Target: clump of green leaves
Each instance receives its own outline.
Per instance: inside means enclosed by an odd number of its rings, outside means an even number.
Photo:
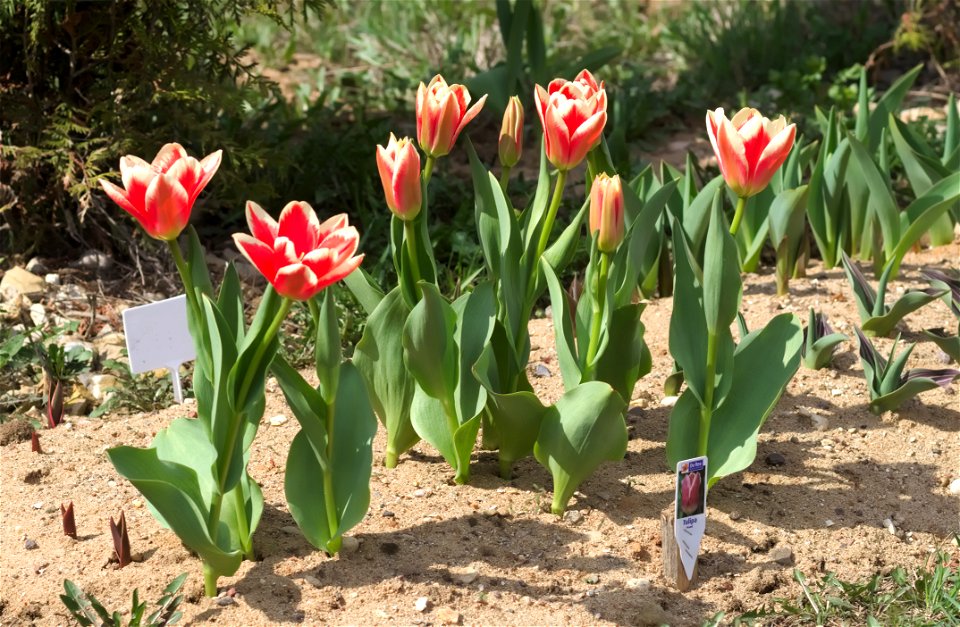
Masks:
[[[157,610],[143,618],[149,604],[140,601],[138,589],[133,590],[129,621],[125,621],[120,611],[110,612],[91,594],[85,592],[70,580],[64,580],[65,593],[59,596],[76,621],[83,627],[93,626],[100,627],[161,627],[176,624],[183,615],[177,610],[182,600],[182,595],[177,595],[188,574],[183,573],[172,581],[164,590],[162,597],[155,603]]]
[[[915,368],[904,372],[905,364],[916,344],[910,344],[898,355],[896,351],[899,338],[893,343],[888,358],[883,358],[863,332],[856,329],[860,345],[859,351],[871,399],[869,410],[878,415],[886,411],[896,410],[904,401],[922,392],[938,387],[945,387],[960,375],[960,370]]]
[[[745,614],[735,619],[734,624],[752,624],[755,619],[774,619],[777,625],[833,625],[862,624],[872,627],[883,625],[924,626],[960,624],[960,571],[957,567],[957,558],[940,549],[932,557],[929,563],[914,569],[897,567],[886,573],[878,572],[865,581],[845,582],[832,573],[827,573],[817,582],[810,582],[800,570],[794,570],[793,577],[802,590],[797,600],[776,598],[771,605]]]
[[[932,288],[908,291],[891,306],[887,306],[885,302],[886,287],[890,272],[885,270],[875,292],[858,266],[843,251],[842,262],[856,300],[863,330],[867,334],[886,337],[891,333],[899,321],[908,314],[946,294],[947,290]]]
[[[804,331],[804,342],[801,349],[802,361],[805,367],[816,370],[826,367],[831,363],[837,346],[848,339],[845,335],[833,331],[824,314],[816,312],[812,307],[809,312],[808,323]]]
[[[926,329],[923,333],[938,345],[953,361],[960,362],[960,273],[954,271],[950,273],[933,270],[927,270],[920,274],[929,280],[933,289],[947,290],[942,297],[958,320],[957,333],[950,336],[943,328]]]

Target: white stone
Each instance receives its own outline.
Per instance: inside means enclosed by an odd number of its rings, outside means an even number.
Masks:
[[[950,493],[956,495],[960,495],[960,478],[956,478],[949,484],[949,488]]]
[[[661,406],[666,407],[671,407],[675,406],[679,398],[678,396],[668,396],[663,398],[660,402]]]
[[[422,613],[427,611],[430,605],[430,600],[426,597],[420,597],[416,599],[414,607],[417,611]]]
[[[272,426],[280,426],[284,424],[288,421],[287,417],[281,414],[269,417],[269,424]]]

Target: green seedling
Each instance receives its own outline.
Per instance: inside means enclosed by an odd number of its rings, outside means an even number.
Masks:
[[[888,358],[884,359],[865,335],[857,328],[857,333],[860,345],[859,351],[871,399],[869,410],[877,415],[898,409],[904,401],[922,392],[939,387],[945,387],[960,376],[960,370],[915,368],[904,373],[905,364],[916,344],[909,344],[898,356],[897,351],[898,337],[892,347]]]
[[[164,590],[162,597],[155,603],[157,610],[143,618],[149,604],[139,601],[139,593],[137,589],[133,591],[131,607],[129,611],[129,619],[125,621],[121,611],[109,612],[92,594],[86,593],[70,580],[64,580],[65,593],[59,596],[76,621],[83,627],[162,627],[176,624],[183,615],[177,609],[182,601],[182,595],[176,595],[186,578],[188,573],[183,573],[172,581]]]
[[[789,290],[789,279],[797,274],[805,229],[805,220],[808,191],[808,186],[804,185],[793,189],[786,189],[776,196],[769,210],[769,232],[771,241],[776,251],[776,273],[777,295],[786,295]]]
[[[837,346],[848,339],[844,334],[834,332],[828,323],[825,315],[817,312],[811,307],[807,326],[804,330],[804,344],[801,352],[803,365],[809,369],[818,370],[827,366],[831,363]]]
[[[889,266],[883,272],[876,291],[872,288],[860,269],[844,252],[842,256],[842,262],[856,300],[864,334],[886,337],[893,331],[895,327],[906,315],[947,294],[949,290],[934,288],[908,291],[890,307],[885,304],[886,286],[890,275]]]

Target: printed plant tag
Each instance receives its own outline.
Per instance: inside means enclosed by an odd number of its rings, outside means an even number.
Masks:
[[[681,561],[688,579],[692,579],[702,538],[705,532],[706,520],[707,464],[707,457],[703,456],[678,462],[676,470],[676,506],[674,528],[674,533],[680,552]]]
[[[194,360],[196,356],[194,344],[188,329],[186,295],[180,296],[128,309],[123,312],[123,321],[131,372],[135,374],[166,367],[171,375],[175,400],[179,403],[183,403],[183,394],[179,374],[180,364]]]

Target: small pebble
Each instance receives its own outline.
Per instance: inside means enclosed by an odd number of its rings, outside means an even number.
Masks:
[[[895,535],[897,534],[897,530],[892,518],[888,518],[883,520],[883,525],[887,530],[890,534]]]
[[[577,524],[582,521],[583,517],[579,510],[567,510],[563,515],[563,520],[571,524]]]
[[[543,363],[538,363],[534,368],[533,374],[538,377],[548,377],[553,376],[551,372]]]
[[[24,548],[27,550],[34,550],[38,548],[38,545],[36,541],[30,538],[26,538],[24,542]]]
[[[729,514],[729,516],[732,521],[736,521],[741,519],[742,517],[742,513],[737,510],[732,510]]]
[[[770,551],[769,555],[771,560],[781,565],[786,566],[792,565],[794,560],[793,555],[792,548],[788,546],[784,545],[776,547]]]
[[[675,406],[677,402],[679,397],[677,396],[667,396],[660,400],[660,405],[664,407],[670,407]]]
[[[415,602],[414,606],[416,611],[423,613],[429,609],[430,605],[430,600],[426,597],[419,597]]]
[[[389,510],[384,510],[381,512],[381,516],[387,518],[393,518],[395,517],[395,513]]]
[[[598,584],[600,580],[600,578],[598,574],[591,574],[584,578],[585,582],[589,584]]]
[[[454,625],[461,625],[463,618],[461,614],[455,610],[445,607],[440,607],[435,613],[436,618],[441,624]]]
[[[950,493],[956,495],[960,495],[960,478],[956,478],[951,483],[950,481],[948,489]]]
[[[772,466],[782,466],[786,463],[786,459],[784,455],[777,452],[773,452],[766,456],[766,460],[767,465]]]
[[[826,519],[824,523],[824,526],[827,527],[831,527],[834,525],[834,521],[830,520],[831,519]]]
[[[269,424],[272,426],[279,426],[285,424],[288,420],[287,416],[282,415],[276,415],[269,418]]]
[[[357,552],[359,548],[359,541],[356,537],[350,536],[342,536],[341,552],[348,554]]]
[[[472,583],[478,579],[479,575],[478,571],[473,570],[469,570],[461,573],[457,573],[453,575],[453,579],[462,584],[467,585]]]
[[[234,598],[229,596],[222,596],[216,598],[216,604],[219,606],[227,606],[235,604],[236,602]]]
[[[840,396],[843,394],[843,390],[838,388],[835,388],[831,390],[831,395],[837,397],[835,396]]]

